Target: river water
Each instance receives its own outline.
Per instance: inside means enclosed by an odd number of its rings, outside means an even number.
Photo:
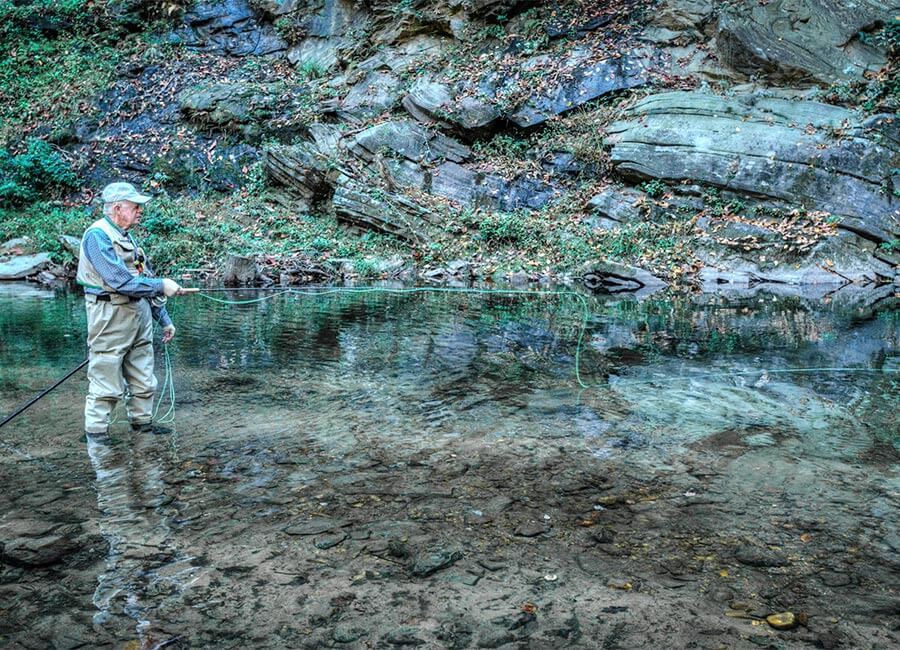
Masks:
[[[119,415],[108,441],[85,440],[81,424],[86,379],[83,371],[0,430],[0,644],[15,647],[586,647],[888,647],[900,641],[898,498],[900,491],[900,312],[895,298],[807,298],[766,294],[634,299],[555,293],[354,290],[281,295],[252,292],[183,297],[171,301],[178,336],[156,356],[163,399],[157,415],[174,429],[170,435],[133,435]],[[0,299],[0,413],[6,414],[85,358],[84,305],[79,295],[6,285]],[[777,630],[764,617],[784,611],[800,624]]]

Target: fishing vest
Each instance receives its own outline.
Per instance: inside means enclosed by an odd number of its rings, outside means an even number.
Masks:
[[[123,233],[106,216],[95,222],[85,231],[85,235],[94,229],[98,229],[105,233],[111,240],[114,252],[123,262],[128,270],[135,277],[142,273],[145,258],[143,252],[134,242],[127,233]],[[76,278],[77,283],[84,287],[103,291],[113,296],[118,295],[114,289],[106,284],[102,277],[84,253],[84,238],[82,238],[79,254],[79,260]]]

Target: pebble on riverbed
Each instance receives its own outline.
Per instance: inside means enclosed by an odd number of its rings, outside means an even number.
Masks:
[[[794,628],[797,624],[797,620],[795,616],[792,612],[782,612],[780,613],[772,614],[766,617],[766,620],[771,627],[780,630],[788,630]]]

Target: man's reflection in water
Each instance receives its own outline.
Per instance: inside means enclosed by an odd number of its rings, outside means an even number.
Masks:
[[[150,645],[151,627],[159,597],[178,590],[177,575],[159,576],[159,569],[176,561],[176,552],[172,532],[161,510],[165,500],[164,465],[165,439],[155,436],[135,433],[130,439],[114,442],[108,436],[87,438],[87,451],[95,471],[100,530],[108,542],[109,549],[104,572],[99,575],[93,601],[98,610],[93,619],[96,627],[115,622],[115,617],[125,614],[136,622],[136,630],[143,647]]]

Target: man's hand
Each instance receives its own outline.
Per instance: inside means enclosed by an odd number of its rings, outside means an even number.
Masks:
[[[177,295],[183,295],[183,290],[181,286],[173,280],[166,278],[165,277],[162,281],[164,295],[167,297],[171,297]]]
[[[176,331],[175,326],[171,324],[163,328],[163,332],[162,341],[164,344],[170,342],[174,338]]]

